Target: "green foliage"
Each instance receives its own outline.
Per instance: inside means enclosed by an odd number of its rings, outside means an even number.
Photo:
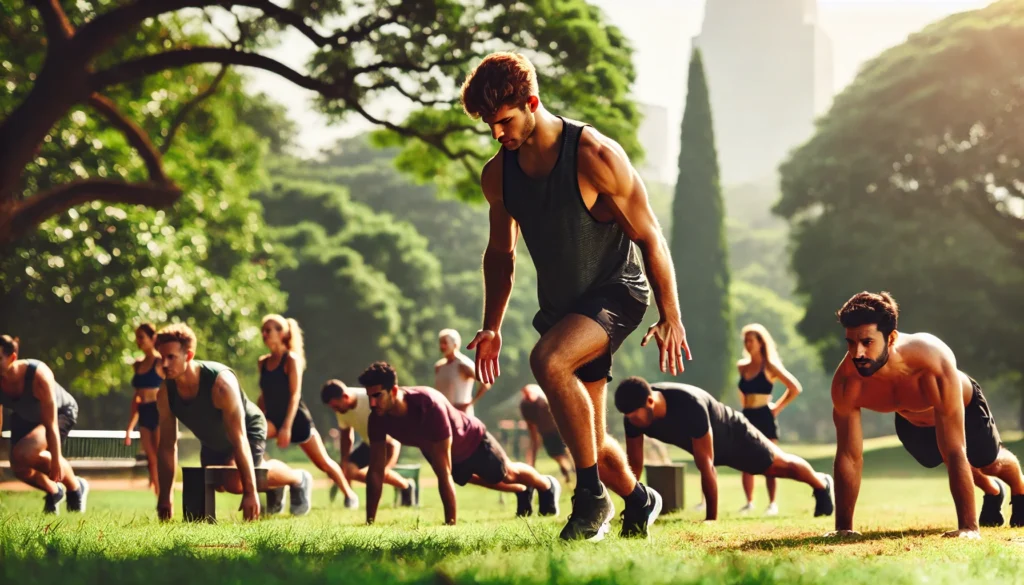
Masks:
[[[1019,56],[1024,45],[1024,1],[1002,0],[982,9],[955,15],[933,24],[868,63],[820,121],[815,135],[782,166],[782,197],[774,211],[791,221],[797,292],[807,298],[807,312],[799,328],[832,365],[845,353],[842,333],[833,315],[845,300],[860,290],[889,290],[902,305],[900,329],[935,333],[953,348],[961,368],[982,379],[1008,372],[1024,372],[1024,358],[1017,347],[1024,324],[1024,223],[1021,219],[1022,187],[1019,181],[1024,123],[1019,101],[1024,64]]]
[[[673,205],[673,218],[670,242],[673,260],[677,271],[677,282],[683,318],[694,359],[686,364],[682,381],[702,387],[714,395],[721,396],[730,386],[728,379],[733,366],[732,319],[729,304],[729,276],[723,206],[709,97],[700,52],[695,50],[689,67],[688,89],[681,134],[681,149],[679,157],[679,173]]]
[[[43,359],[55,369],[59,380],[77,394],[99,394],[126,387],[135,350],[133,330],[139,322],[188,321],[200,337],[198,356],[233,364],[256,355],[260,314],[282,308],[284,297],[277,291],[273,263],[266,260],[269,244],[262,232],[261,206],[248,198],[248,191],[262,180],[261,168],[264,147],[258,135],[238,120],[237,112],[258,106],[242,90],[242,78],[229,72],[215,95],[195,108],[164,160],[167,172],[184,190],[183,198],[169,211],[94,203],[78,206],[42,224],[37,231],[0,257],[1,322],[5,331],[22,337],[23,356]],[[86,176],[120,176],[128,180],[145,180],[145,168],[121,135],[85,108],[79,108],[53,128],[24,178],[30,189],[43,189]],[[216,71],[194,66],[125,86],[109,94],[118,106],[153,137],[163,136],[177,108],[176,103],[208,86]],[[9,92],[0,93],[0,116],[10,113],[25,95],[45,47],[24,38],[0,35],[3,76]],[[128,55],[161,47],[164,40],[182,38],[183,21],[151,22],[115,49]],[[77,23],[93,13],[86,2],[68,10]]]

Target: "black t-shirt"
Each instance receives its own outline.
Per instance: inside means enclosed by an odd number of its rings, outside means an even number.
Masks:
[[[626,438],[646,436],[677,446],[692,454],[692,439],[703,437],[711,430],[717,459],[717,453],[730,447],[737,430],[745,428],[745,421],[740,414],[715,399],[705,391],[697,387],[684,384],[665,382],[650,385],[653,390],[661,392],[666,402],[666,415],[646,428],[637,428],[624,417],[624,429]]]

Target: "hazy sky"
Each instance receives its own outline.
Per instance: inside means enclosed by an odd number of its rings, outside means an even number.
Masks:
[[[604,10],[609,20],[621,28],[634,44],[637,78],[632,92],[639,101],[668,107],[670,127],[679,128],[685,95],[685,78],[692,37],[700,32],[706,0],[590,0]],[[860,65],[887,48],[900,43],[910,34],[949,14],[983,6],[990,2],[982,0],[819,0],[819,23],[833,41],[834,85],[837,93],[854,78]],[[304,151],[311,154],[330,144],[337,138],[367,129],[368,125],[356,122],[342,126],[328,127],[324,118],[310,107],[311,92],[296,87],[272,74],[257,71],[252,73],[254,88],[265,92],[288,107],[289,114],[300,126],[299,144]],[[271,55],[297,69],[302,69],[312,47],[301,35],[293,33]],[[675,160],[679,142],[674,131],[668,160]]]

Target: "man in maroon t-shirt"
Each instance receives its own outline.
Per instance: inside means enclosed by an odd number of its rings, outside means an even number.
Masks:
[[[406,446],[418,447],[431,465],[437,476],[447,524],[456,524],[456,502],[454,485],[472,483],[494,489],[500,484],[512,487],[517,493],[517,516],[532,515],[532,498],[534,490],[538,491],[539,514],[557,516],[560,485],[555,478],[541,475],[532,467],[523,463],[511,462],[497,440],[486,429],[480,420],[454,408],[441,393],[430,387],[398,387],[396,371],[386,362],[374,362],[358,379],[368,394],[371,410],[368,425],[371,452],[367,486],[367,524],[374,522],[383,484],[384,471],[387,461],[386,438],[391,437]]]

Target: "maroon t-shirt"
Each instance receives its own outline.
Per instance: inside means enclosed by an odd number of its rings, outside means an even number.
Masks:
[[[368,423],[369,442],[383,441],[388,435],[404,445],[422,449],[425,445],[451,438],[451,460],[453,464],[462,462],[471,456],[480,444],[486,432],[485,426],[477,419],[458,410],[437,390],[427,387],[403,387],[405,401],[408,407],[406,415],[402,417],[378,414],[371,412]]]

